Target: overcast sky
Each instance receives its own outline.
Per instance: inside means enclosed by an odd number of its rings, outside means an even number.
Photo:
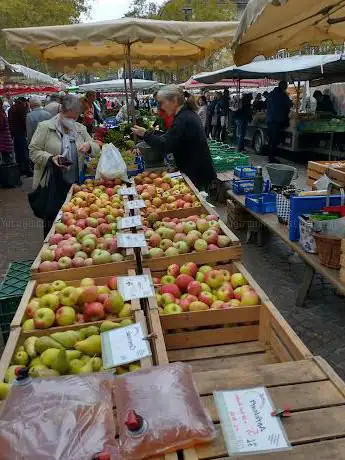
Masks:
[[[85,22],[98,21],[108,20],[115,19],[123,17],[128,10],[131,2],[130,0],[92,0],[93,6],[90,14],[90,18],[86,18]]]

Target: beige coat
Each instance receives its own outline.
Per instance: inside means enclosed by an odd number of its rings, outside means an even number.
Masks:
[[[62,145],[61,138],[57,130],[57,121],[59,114],[51,119],[40,123],[39,124],[33,136],[29,147],[30,157],[34,164],[33,189],[34,189],[38,186],[48,159],[53,156],[61,155]],[[76,145],[77,149],[81,143],[90,142],[91,146],[91,155],[98,153],[100,149],[99,145],[95,142],[92,139],[83,125],[76,123],[77,129]],[[84,155],[79,154],[79,169],[82,170],[84,163]],[[44,180],[45,183],[46,178]]]

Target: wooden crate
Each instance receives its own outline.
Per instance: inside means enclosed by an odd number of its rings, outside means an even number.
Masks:
[[[227,223],[228,227],[233,230],[238,230],[247,228],[249,222],[253,221],[253,218],[249,212],[241,205],[231,198],[226,200],[226,205]]]
[[[307,182],[308,186],[312,187],[313,183],[321,177],[325,172],[333,180],[338,183],[345,186],[345,161],[309,161],[308,164],[307,178]]]
[[[209,250],[202,252],[198,252],[194,251],[186,254],[180,254],[176,256],[155,258],[153,259],[145,259],[145,253],[147,253],[147,249],[142,249],[141,252],[143,256],[143,266],[156,271],[159,270],[163,270],[171,264],[175,264],[182,265],[188,262],[193,262],[200,265],[205,264],[213,264],[222,262],[226,263],[232,260],[240,260],[242,255],[242,247],[240,241],[234,233],[219,219],[220,226],[222,233],[229,237],[231,241],[231,246],[225,248],[221,248],[213,250]]]
[[[32,297],[38,284],[42,284],[40,280],[31,280],[27,285],[17,310],[13,319],[11,323],[11,328],[20,327],[22,323],[26,308]],[[95,281],[98,286],[106,285],[108,280],[109,276],[99,276],[95,277]],[[141,305],[139,299],[131,300],[132,311],[141,310]],[[82,278],[75,278],[68,281],[68,285],[74,286],[78,286]],[[126,276],[135,276],[136,274],[135,270],[129,270],[119,273],[119,275]],[[54,332],[70,329],[70,327],[55,327],[47,329],[48,330]],[[116,319],[115,315],[112,319]],[[75,326],[75,324],[71,327]]]
[[[3,381],[6,371],[10,365],[14,353],[17,347],[23,344],[26,339],[31,336],[36,336],[38,337],[47,336],[57,331],[57,329],[61,332],[61,328],[55,328],[27,332],[23,332],[21,327],[12,329],[0,360],[0,381]],[[137,310],[132,312],[132,317],[137,323],[141,323],[144,333],[147,334],[147,327],[145,317],[142,311]],[[84,323],[66,327],[64,330],[77,330],[92,324],[90,323]],[[150,367],[152,364],[151,356],[142,360],[141,361],[141,367]],[[94,325],[98,325],[102,323],[102,321],[91,323]]]
[[[50,230],[46,236],[44,240],[44,243],[48,242],[50,237],[55,234],[55,223],[61,218],[62,212],[62,208],[61,208],[56,217],[52,226]],[[69,203],[73,195],[73,186],[72,184],[68,192],[65,200],[64,203],[65,204]]]

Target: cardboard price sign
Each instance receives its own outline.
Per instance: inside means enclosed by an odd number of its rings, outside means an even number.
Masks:
[[[171,178],[173,178],[182,177],[182,173],[179,171],[175,171],[177,172],[168,173],[167,175]]]
[[[138,209],[145,208],[146,206],[144,200],[139,199],[137,200],[132,200],[125,203],[125,208],[129,209],[127,210]]]
[[[136,276],[124,276],[126,277],[118,276],[117,281],[118,290],[125,301],[144,298],[151,297],[155,295],[151,280],[148,275],[140,275]]]
[[[115,329],[101,333],[102,359],[104,368],[106,369],[131,363],[147,357],[151,356],[151,351],[148,343],[145,339],[141,324],[137,323],[132,325]]]
[[[125,188],[120,188],[119,190],[119,194],[123,196],[136,195],[137,193],[136,189],[133,185],[133,187]]]
[[[142,224],[141,216],[136,216],[138,215],[134,216],[124,217],[119,220],[118,227],[119,229],[123,229],[135,227],[140,227],[144,224]]]
[[[117,233],[117,243],[119,247],[126,248],[147,247],[147,244],[144,233]]]

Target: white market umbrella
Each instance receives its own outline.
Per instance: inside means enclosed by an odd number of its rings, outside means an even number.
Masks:
[[[116,79],[118,80],[101,81],[85,84],[80,85],[79,88],[80,91],[98,91],[102,92],[125,91],[126,85],[124,79]],[[156,81],[136,79],[132,79],[133,90],[137,91],[156,88],[157,88],[163,85]],[[128,86],[128,79],[127,84]]]

